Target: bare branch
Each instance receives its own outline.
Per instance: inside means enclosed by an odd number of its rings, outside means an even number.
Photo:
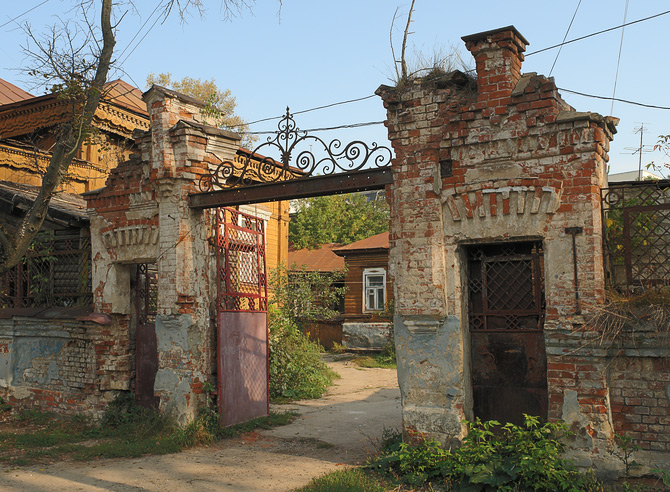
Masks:
[[[407,67],[405,55],[407,39],[409,34],[409,28],[411,23],[411,19],[414,8],[415,0],[412,0],[409,11],[408,15],[407,24],[404,33],[402,46],[401,57],[401,64],[402,80],[406,80],[408,76],[407,71]]]
[[[392,54],[393,64],[396,74],[396,80],[400,80],[400,73],[398,69],[398,61],[396,58],[393,42],[393,33],[394,25],[398,15],[399,8],[396,7],[393,17],[391,25],[389,34],[390,46]]]

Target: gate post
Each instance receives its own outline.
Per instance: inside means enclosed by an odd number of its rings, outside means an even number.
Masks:
[[[197,191],[198,178],[217,160],[232,160],[239,143],[239,136],[206,124],[201,114],[204,104],[191,98],[154,85],[143,97],[149,110],[152,123],[150,145],[144,147],[150,166],[157,204],[159,237],[157,262],[158,270],[158,306],[156,320],[156,332],[159,366],[155,382],[155,392],[160,398],[160,408],[174,416],[183,423],[195,417],[198,408],[206,399],[202,384],[211,382],[216,356],[213,316],[216,293],[214,281],[215,261],[209,241],[214,230],[212,212],[189,208],[188,195]]]
[[[610,459],[604,454],[612,437],[607,358],[589,346],[584,327],[605,297],[599,191],[606,179],[607,150],[618,120],[593,113],[577,112],[562,100],[553,79],[532,73],[520,74],[527,42],[513,26],[463,37],[476,62],[476,77],[457,71],[403,81],[396,87],[381,86],[378,90],[387,111],[387,127],[396,155],[392,165],[394,180],[387,193],[391,208],[390,271],[394,282],[396,309],[394,322],[405,434],[427,434],[448,444],[463,437],[462,419],[477,417],[471,372],[486,375],[481,380],[502,384],[509,395],[520,389],[494,370],[511,353],[532,379],[530,388],[547,388],[548,397],[543,403],[551,419],[563,418],[579,433],[574,452],[595,464]],[[484,307],[475,305],[483,295],[468,295],[482,288],[469,273],[466,253],[475,251],[474,245],[484,245],[502,253],[497,273],[491,275],[500,290],[512,287],[536,293],[536,327],[527,326],[529,313],[513,298],[511,303],[482,300]],[[543,251],[543,266],[536,272],[511,267],[506,257],[517,262],[519,249],[532,246]],[[491,351],[486,343],[471,347],[472,332],[480,330],[474,315],[491,322],[487,330],[498,332],[484,339],[496,345]],[[510,344],[525,337],[519,332],[543,332],[536,344],[524,351]],[[533,347],[546,353],[546,370],[535,356]],[[575,227],[584,228],[575,238],[569,233]],[[520,271],[527,282],[520,286]],[[506,243],[516,245],[507,252]]]

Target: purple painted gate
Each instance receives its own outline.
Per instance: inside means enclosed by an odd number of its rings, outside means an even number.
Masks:
[[[269,412],[268,381],[268,368],[267,281],[265,254],[265,224],[263,219],[242,213],[234,209],[222,207],[216,210],[218,309],[217,317],[218,355],[217,359],[219,406],[222,426],[228,426],[262,416],[267,416]]]

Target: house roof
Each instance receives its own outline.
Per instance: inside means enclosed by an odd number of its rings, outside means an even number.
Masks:
[[[107,91],[105,95],[104,100],[126,108],[132,111],[148,116],[146,105],[142,98],[142,91],[128,83],[120,79],[105,83],[105,87]]]
[[[336,243],[322,244],[319,249],[311,249],[306,248],[300,249],[289,249],[288,258],[289,265],[295,264],[299,267],[305,267],[305,271],[311,271],[330,272],[343,269],[345,265],[343,258],[338,256],[333,252],[333,248],[341,246]]]
[[[49,204],[49,218],[53,220],[57,220],[69,222],[73,220],[77,222],[89,222],[86,210],[86,203],[82,196],[65,193],[58,193],[51,200]],[[26,209],[32,204],[40,190],[41,187],[4,181],[0,181],[0,204],[8,206],[13,209]]]
[[[389,232],[387,231],[347,245],[336,248],[333,251],[334,254],[342,256],[351,253],[375,250],[389,250]]]
[[[71,116],[67,102],[60,99],[56,93],[50,93],[40,96],[22,99],[6,104],[0,104],[0,139],[17,138],[50,127],[66,120]],[[126,138],[132,138],[133,131],[138,128],[149,129],[149,119],[145,104],[141,98],[141,92],[122,80],[116,80],[105,83],[105,92],[95,113],[94,125],[102,130],[118,134]]]
[[[0,78],[0,105],[9,104],[31,98],[35,97],[34,96],[20,88]]]

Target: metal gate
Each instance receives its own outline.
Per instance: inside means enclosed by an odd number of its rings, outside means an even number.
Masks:
[[[227,426],[269,414],[268,383],[268,369],[267,279],[265,255],[265,224],[263,219],[248,215],[231,208],[216,208],[216,225],[218,305],[218,352],[217,356],[219,407],[222,425]]]
[[[157,342],[155,327],[155,321],[157,309],[158,277],[156,264],[139,264],[137,267],[135,283],[135,305],[137,321],[135,342],[136,362],[135,395],[136,400],[141,406],[157,408],[159,400],[154,394],[155,377],[158,369]]]
[[[544,301],[543,247],[540,242],[523,242],[475,246],[468,249],[469,322],[471,337],[471,352],[474,415],[484,420],[494,419],[502,422],[523,423],[523,413],[547,418],[547,368],[543,329],[545,308]]]

